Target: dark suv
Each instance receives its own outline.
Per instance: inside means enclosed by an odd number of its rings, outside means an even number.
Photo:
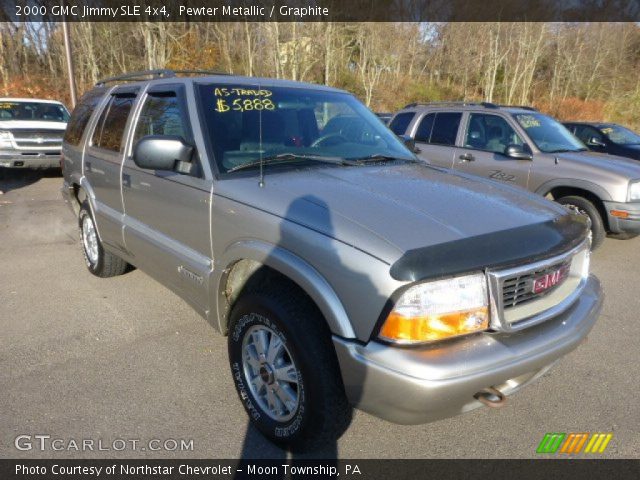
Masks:
[[[625,127],[614,123],[609,123],[595,122],[591,123],[585,122],[566,122],[563,124],[591,150],[596,152],[630,158],[636,160],[640,160],[640,135]]]

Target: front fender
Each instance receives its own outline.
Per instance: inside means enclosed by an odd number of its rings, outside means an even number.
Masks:
[[[307,293],[321,311],[332,333],[344,338],[355,338],[355,334],[346,312],[338,296],[330,285],[315,268],[298,256],[282,247],[258,240],[252,239],[237,241],[225,251],[221,258],[216,259],[216,264],[225,267],[214,269],[212,284],[217,297],[216,308],[218,319],[218,328],[222,333],[226,333],[227,327],[228,308],[225,293],[226,282],[231,267],[241,260],[250,260],[269,267],[288,277]]]

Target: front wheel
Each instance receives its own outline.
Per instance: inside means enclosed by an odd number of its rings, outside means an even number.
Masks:
[[[565,196],[556,200],[558,203],[566,206],[573,207],[580,213],[587,216],[590,220],[591,224],[592,240],[592,250],[596,250],[603,242],[606,236],[606,232],[601,214],[596,206],[589,200],[585,198],[577,196]]]
[[[120,275],[126,272],[128,266],[127,262],[110,252],[104,250],[97,231],[94,219],[86,202],[84,202],[80,209],[78,218],[81,244],[83,253],[88,270],[93,274],[99,277],[105,278]]]
[[[232,376],[239,396],[250,419],[260,432],[274,442],[287,445],[294,450],[308,450],[335,442],[350,423],[352,410],[347,401],[330,335],[322,317],[312,303],[295,289],[271,288],[249,292],[240,298],[231,312],[228,345]]]

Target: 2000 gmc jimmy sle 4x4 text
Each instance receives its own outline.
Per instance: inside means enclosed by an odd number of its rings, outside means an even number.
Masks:
[[[271,440],[307,448],[338,435],[349,424],[351,405],[396,423],[416,424],[462,413],[485,404],[500,405],[507,396],[538,377],[585,338],[600,312],[602,297],[599,281],[589,274],[589,230],[586,218],[527,192],[424,164],[371,112],[348,93],[331,88],[287,81],[217,75],[184,78],[171,71],[158,71],[106,80],[86,95],[73,113],[63,146],[64,195],[78,216],[83,252],[89,270],[100,278],[120,274],[134,264],[180,295],[221,332],[228,335],[229,364],[236,389],[251,420]]]

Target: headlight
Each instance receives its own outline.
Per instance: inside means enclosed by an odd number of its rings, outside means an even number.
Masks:
[[[480,273],[450,279],[427,282],[410,287],[400,298],[386,319],[379,333],[380,338],[393,343],[410,344],[430,342],[486,330],[489,325],[489,315],[487,285],[485,275]]]
[[[629,201],[639,201],[640,199],[640,181],[635,181],[635,182],[629,184]]]
[[[11,148],[12,146],[12,134],[8,131],[0,131],[0,148]]]

